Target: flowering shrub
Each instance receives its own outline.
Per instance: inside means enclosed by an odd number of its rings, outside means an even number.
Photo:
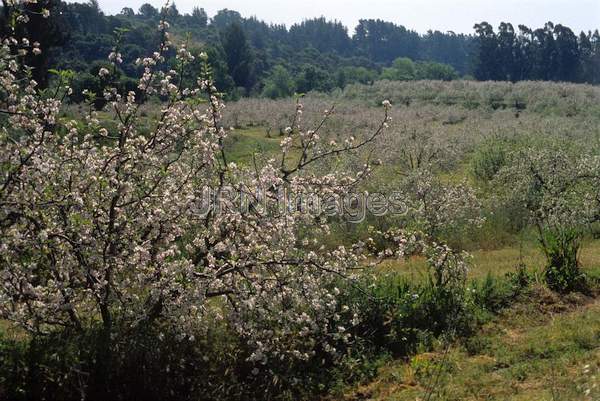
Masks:
[[[410,225],[414,228],[425,232],[430,240],[439,242],[454,237],[458,237],[457,232],[466,227],[476,227],[481,225],[483,221],[481,214],[481,205],[473,190],[466,181],[456,184],[444,183],[427,168],[421,168],[410,173],[403,181],[402,186],[407,197],[407,202],[409,206],[409,212],[407,216]],[[454,232],[455,236],[448,236],[449,232]]]

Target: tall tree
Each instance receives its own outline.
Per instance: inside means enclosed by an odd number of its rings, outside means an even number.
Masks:
[[[225,93],[229,92],[235,88],[235,84],[232,78],[229,74],[227,63],[225,59],[225,53],[220,43],[213,46],[209,46],[206,50],[208,57],[208,62],[210,66],[213,80],[218,91]]]
[[[498,40],[491,25],[487,22],[483,22],[474,26],[477,36],[477,47],[474,60],[474,75],[479,80],[502,80],[502,72],[497,59],[499,54],[499,47]]]
[[[578,43],[580,54],[580,64],[578,74],[578,80],[581,82],[586,82],[590,83],[593,82],[593,49],[591,39],[591,31],[587,34],[582,31],[579,36]]]
[[[202,8],[194,7],[192,11],[192,15],[191,16],[194,24],[197,26],[201,28],[205,28],[207,26],[208,18],[206,11]]]
[[[515,81],[519,79],[519,73],[516,65],[517,61],[515,57],[515,54],[518,47],[517,42],[517,38],[512,24],[508,23],[502,22],[498,28],[497,39],[497,62],[499,63],[498,74],[498,79]]]
[[[551,22],[547,22],[543,28],[536,29],[533,33],[532,60],[532,79],[543,80],[551,80],[554,78],[557,67],[556,44],[554,38],[554,24]]]
[[[211,19],[211,25],[221,31],[225,30],[233,24],[242,25],[243,20],[239,12],[232,10],[227,9],[223,9],[218,11],[216,15]]]
[[[557,69],[553,78],[560,81],[577,81],[580,64],[580,52],[577,37],[571,29],[559,24],[554,26],[554,31],[556,50],[556,65]]]
[[[138,13],[144,18],[149,19],[153,19],[158,17],[159,15],[159,11],[149,3],[146,3],[141,6],[140,7]]]
[[[40,88],[45,88],[48,84],[49,54],[51,48],[58,46],[64,43],[66,39],[66,33],[60,23],[60,15],[54,12],[59,5],[59,0],[39,0],[35,2],[24,2],[21,4],[3,0],[3,10],[5,23],[3,23],[2,36],[12,32],[13,35],[18,38],[25,38],[29,41],[30,45],[39,44],[40,54],[36,54],[29,52],[25,58],[25,64],[32,68],[31,74],[33,79],[37,82]],[[13,26],[11,22],[13,13],[19,12],[27,17],[27,21]],[[16,7],[23,7],[23,10],[17,10]]]
[[[421,39],[419,57],[420,60],[426,60],[446,64],[453,66],[456,70],[462,74],[468,73],[470,67],[469,62],[472,50],[473,39],[470,35],[458,34],[450,31],[445,33],[429,30]]]
[[[229,73],[233,79],[237,87],[243,87],[248,90],[254,85],[253,68],[253,57],[252,50],[248,42],[246,35],[239,23],[232,23],[226,30],[223,35],[222,42]]]
[[[533,64],[535,60],[534,55],[534,42],[533,31],[528,27],[524,25],[519,25],[519,32],[517,40],[517,45],[515,49],[515,63],[513,73],[517,80],[521,80],[532,79]]]
[[[296,83],[296,88],[299,93],[306,93],[312,91],[320,91],[325,92],[331,90],[333,87],[333,82],[332,77],[329,76],[327,72],[322,69],[310,64],[305,64],[302,68],[301,72],[298,76]]]
[[[595,30],[594,34],[591,36],[592,50],[593,54],[591,64],[592,62],[592,73],[593,79],[592,83],[596,84],[600,84],[600,34],[598,30]]]
[[[177,7],[175,3],[173,2],[166,10],[166,19],[170,22],[174,24],[179,20],[181,16]]]
[[[375,61],[389,63],[398,58],[405,57],[416,59],[419,54],[420,36],[416,32],[408,30],[403,26],[398,26],[393,23],[380,20],[366,20],[362,19],[356,28],[353,40],[358,50]]]
[[[306,20],[299,24],[292,25],[289,32],[289,42],[295,48],[303,48],[311,46],[322,52],[329,52],[334,51],[343,54],[347,54],[351,49],[351,41],[346,28],[342,23],[335,21],[328,21],[323,17],[319,18]]]
[[[134,10],[132,8],[128,7],[123,7],[120,13],[122,15],[126,17],[133,17],[135,14]]]

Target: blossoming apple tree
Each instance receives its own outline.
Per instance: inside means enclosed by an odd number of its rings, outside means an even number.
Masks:
[[[361,141],[349,141],[337,147],[322,143],[317,130],[305,131],[301,128],[302,105],[298,103],[295,120],[282,141],[282,157],[250,170],[240,169],[228,159],[224,141],[228,133],[220,124],[223,105],[206,67],[196,88],[183,88],[182,78],[193,57],[184,45],[177,50],[177,67],[171,71],[164,68],[164,53],[171,47],[166,22],[161,22],[162,43],[157,53],[137,61],[144,70],[137,91],[124,94],[109,86],[102,95],[108,103],[107,109],[119,123],[111,128],[93,110],[81,121],[60,116],[62,100],[71,93],[68,86],[57,86],[56,93],[40,92],[19,59],[24,53],[40,51],[25,41],[7,37],[2,43],[0,63],[0,100],[4,120],[0,134],[0,201],[1,257],[0,315],[35,333],[44,333],[58,326],[81,330],[100,321],[108,340],[115,324],[136,327],[166,318],[185,332],[208,318],[225,317],[249,337],[257,339],[257,361],[279,342],[285,342],[287,330],[329,330],[328,320],[338,308],[334,291],[323,282],[333,277],[345,276],[358,263],[359,251],[342,247],[326,250],[300,236],[298,227],[310,224],[312,238],[327,230],[327,225],[309,215],[253,208],[204,211],[203,188],[213,188],[218,195],[232,189],[253,198],[261,190],[273,198],[282,187],[290,192],[341,193],[368,174],[369,166],[356,175],[320,174],[309,168],[320,160],[364,147],[382,133],[388,121],[386,113],[378,130]],[[159,116],[147,133],[138,127],[141,101],[153,95],[164,99]],[[108,81],[122,59],[117,47],[108,57],[114,69],[101,68],[99,75]],[[310,306],[302,316],[297,314],[299,304]],[[259,323],[266,315],[271,320],[265,329]],[[197,101],[204,93],[209,103]],[[280,352],[296,351],[286,345]],[[217,297],[227,302],[209,302]]]
[[[271,358],[309,359],[318,347],[335,355],[335,344],[348,339],[347,328],[337,323],[345,313],[352,320],[352,308],[338,303],[336,280],[350,277],[367,250],[363,243],[350,247],[325,248],[318,239],[329,232],[327,219],[291,209],[275,207],[280,192],[317,194],[321,197],[344,194],[369,175],[370,163],[351,175],[337,171],[319,172],[324,160],[369,146],[381,136],[389,122],[389,102],[383,102],[384,115],[377,129],[361,139],[349,138],[340,144],[322,139],[318,132],[332,112],[325,112],[322,124],[312,131],[302,128],[302,105],[298,103],[293,121],[281,141],[281,156],[245,169],[230,161],[225,144],[228,131],[220,124],[224,105],[210,78],[210,70],[203,54],[203,70],[195,88],[184,88],[183,79],[194,58],[184,44],[178,48],[174,69],[166,68],[165,54],[172,46],[166,21],[158,25],[163,39],[156,53],[137,61],[143,71],[136,92],[120,93],[110,82],[122,59],[118,45],[108,57],[113,68],[102,68],[98,74],[109,84],[103,93],[89,94],[90,113],[76,119],[61,114],[63,103],[71,93],[67,80],[61,80],[52,91],[39,91],[21,57],[41,52],[35,43],[13,37],[4,38],[0,50],[0,309],[0,316],[39,336],[61,328],[79,332],[98,326],[102,334],[99,358],[108,358],[118,331],[139,329],[158,321],[176,327],[183,337],[202,335],[206,323],[221,318],[242,335],[255,350],[249,359],[261,367]],[[219,208],[206,208],[205,188],[211,188],[219,199],[231,191],[247,199],[248,208],[226,203]],[[162,99],[158,117],[140,125],[142,103],[151,96]],[[400,232],[393,234],[393,255],[403,256],[407,241]],[[90,106],[100,95],[107,103],[102,116]],[[432,251],[430,257],[442,266],[445,259]],[[106,120],[108,112],[117,125]]]
[[[581,239],[586,231],[600,219],[600,198],[598,190],[600,181],[600,159],[592,152],[576,156],[563,150],[552,148],[544,149],[530,148],[515,152],[511,155],[512,163],[503,168],[496,177],[495,181],[502,193],[501,199],[519,205],[525,209],[537,230],[539,241],[547,259],[546,280],[551,287],[560,291],[566,291],[576,288],[581,282],[582,277],[579,267],[578,255],[581,245]]]

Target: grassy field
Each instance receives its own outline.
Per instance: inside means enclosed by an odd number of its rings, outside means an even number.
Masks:
[[[390,361],[383,366],[374,380],[346,389],[327,399],[331,401],[353,401],[364,400],[383,401],[436,400],[541,401],[600,400],[600,363],[600,302],[593,294],[585,295],[579,294],[561,297],[541,286],[545,257],[533,239],[528,239],[521,245],[472,251],[472,268],[469,272],[469,280],[481,281],[489,275],[500,278],[511,272],[522,262],[534,277],[534,288],[513,305],[496,316],[472,337],[448,346],[440,342],[435,350],[416,354],[407,360]],[[267,138],[264,129],[255,127],[235,131],[228,141],[233,158],[243,163],[251,162],[253,153],[261,154],[264,158],[278,149],[279,137]],[[407,276],[411,282],[422,280],[426,277],[426,266],[424,258],[416,257],[406,261],[387,261],[378,266],[378,273],[400,273]],[[590,276],[600,277],[600,240],[589,240],[584,243],[579,256],[582,269]],[[468,165],[463,162],[443,176],[457,182],[468,176]]]
[[[545,264],[544,256],[540,248],[533,244],[529,243],[521,247],[511,247],[493,250],[481,250],[473,251],[472,267],[468,274],[470,279],[483,279],[489,274],[500,277],[515,270],[519,263],[524,263],[527,268],[535,274],[540,274]],[[378,267],[383,272],[399,272],[416,279],[422,276],[426,268],[425,260],[421,257],[416,257],[407,261],[387,260]],[[600,267],[600,240],[593,240],[585,243],[581,250],[579,259],[583,270],[595,270]]]
[[[376,401],[440,400],[449,401],[469,400],[504,401],[547,401],[600,400],[600,335],[600,301],[595,293],[560,296],[538,283],[513,305],[500,313],[490,322],[484,325],[474,336],[449,345],[439,342],[433,351],[421,352],[407,359],[388,362],[380,370],[374,380],[346,390],[329,400],[344,401],[370,400]],[[541,272],[544,262],[543,254],[534,245],[522,248],[473,251],[473,267],[469,274],[471,279],[480,281],[489,274],[499,278],[512,271],[522,261],[536,277],[536,282],[541,282]],[[413,280],[424,278],[425,261],[415,257],[407,262],[386,262],[380,267],[383,272],[403,272]],[[597,278],[600,271],[600,240],[585,243],[580,256],[583,271]]]
[[[280,147],[280,143],[281,139],[277,136],[268,139],[263,128],[251,128],[242,130],[234,130],[227,139],[225,144],[228,155],[235,162],[247,165],[251,165],[254,156],[263,158],[277,154]]]
[[[523,300],[498,316],[490,323],[484,326],[479,333],[464,343],[446,348],[440,345],[438,351],[418,354],[406,361],[395,361],[383,367],[374,381],[352,389],[335,400],[407,401],[412,400],[508,400],[512,401],[573,400],[599,400],[600,392],[594,386],[600,378],[600,301],[579,295],[562,299],[542,288],[537,288]]]

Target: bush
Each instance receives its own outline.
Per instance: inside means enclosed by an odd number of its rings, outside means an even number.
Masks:
[[[585,282],[585,277],[579,267],[578,254],[581,244],[580,239],[580,235],[576,230],[570,229],[562,229],[558,230],[547,230],[544,234],[542,239],[543,249],[547,258],[547,262],[544,273],[545,280],[549,288],[555,291],[563,293],[583,289]]]
[[[358,305],[360,323],[354,329],[353,335],[364,342],[374,355],[384,353],[397,357],[407,356],[421,346],[429,346],[434,338],[444,334],[466,335],[473,331],[474,311],[466,300],[464,290],[449,286],[436,286],[431,280],[424,284],[410,284],[400,275],[387,275],[381,277],[371,284],[367,292],[355,289],[347,292],[349,300],[344,301],[350,304]]]
[[[473,299],[476,305],[485,311],[495,313],[509,305],[511,300],[515,298],[517,287],[513,286],[510,280],[496,278],[489,273],[482,282],[474,282],[472,287]]]
[[[517,266],[516,271],[507,273],[506,276],[516,293],[519,293],[526,288],[529,287],[533,280],[532,275],[528,272],[525,264],[521,262]]]
[[[264,90],[263,88],[262,96],[273,99],[287,97],[291,96],[294,91],[294,83],[292,78],[288,71],[283,66],[277,65],[273,69],[268,80],[266,80]]]
[[[483,183],[487,183],[492,180],[495,176],[507,163],[507,152],[506,147],[503,143],[496,141],[490,141],[478,149],[477,149],[471,160],[471,170],[474,177]]]
[[[251,368],[246,368],[244,358],[247,354],[234,338],[221,330],[201,339],[178,338],[169,327],[150,327],[143,331],[120,336],[109,356],[100,354],[98,345],[102,334],[100,328],[79,332],[65,330],[19,340],[0,339],[0,399],[23,400],[80,400],[84,394],[86,400],[105,400],[107,396],[115,400],[209,400],[222,394],[225,399],[236,399],[236,394],[244,392],[239,384],[247,370],[249,377]],[[220,387],[224,383],[229,384],[226,389]]]

